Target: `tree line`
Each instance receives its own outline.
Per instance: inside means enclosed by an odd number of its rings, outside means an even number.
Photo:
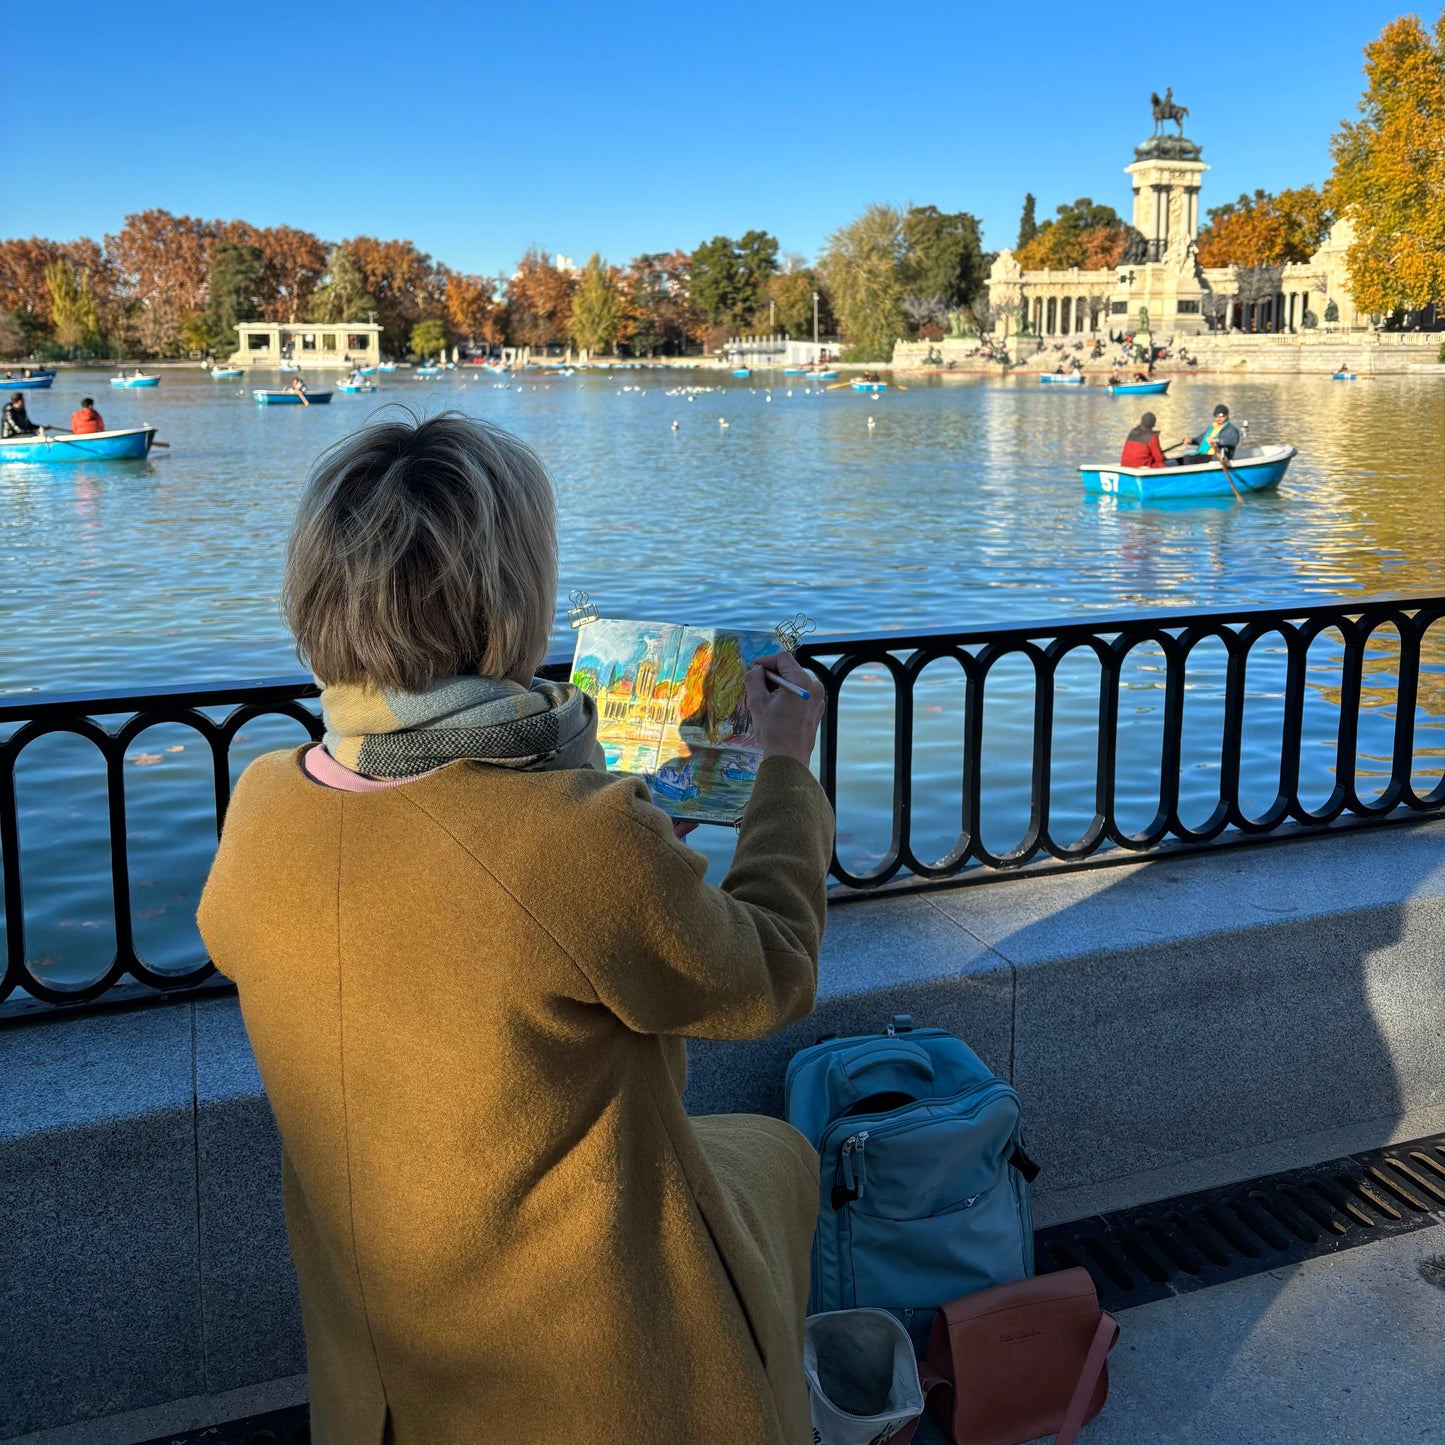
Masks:
[[[777,238],[763,230],[712,238],[686,250],[645,253],[618,267],[594,253],[583,268],[562,266],[542,247],[529,247],[510,276],[491,277],[454,271],[407,240],[359,236],[332,243],[292,226],[261,228],[242,220],[210,221],[155,209],[128,215],[117,233],[74,241],[14,238],[0,241],[0,354],[62,359],[121,354],[160,358],[236,349],[240,322],[380,322],[387,353],[426,355],[462,342],[486,346],[569,344],[591,351],[651,356],[718,347],[731,334],[844,335],[856,349],[890,348],[897,335],[941,335],[948,318],[985,294],[986,266],[975,217],[926,207],[873,207],[833,235],[817,267],[781,250]]]
[[[988,299],[987,277],[994,255],[983,250],[978,220],[968,212],[873,204],[830,235],[813,267],[761,229],[703,241],[692,248],[642,254],[620,267],[594,253],[583,268],[560,267],[541,247],[529,247],[510,276],[469,275],[449,268],[406,240],[357,236],[332,244],[303,229],[178,216],[157,208],[127,216],[117,234],[66,242],[37,238],[0,240],[0,355],[50,359],[121,354],[161,358],[203,350],[228,355],[241,321],[380,321],[387,353],[425,355],[464,341],[488,346],[568,343],[594,353],[620,351],[642,357],[715,349],[731,334],[813,335],[840,336],[856,360],[888,359],[895,340],[988,331],[999,318]],[[1347,262],[1356,305],[1380,317],[1420,310],[1445,299],[1445,22],[1444,12],[1431,28],[1413,15],[1391,21],[1365,51],[1366,86],[1357,121],[1344,123],[1331,142],[1335,170],[1324,186],[1255,192],[1210,210],[1197,247],[1201,265],[1235,268],[1243,292],[1257,281],[1272,290],[1279,266],[1310,259],[1340,214],[1355,225]],[[1136,233],[1112,208],[1086,197],[1058,206],[1055,217],[1037,222],[1035,197],[1026,196],[1015,249],[1022,268],[1108,271],[1119,265]]]

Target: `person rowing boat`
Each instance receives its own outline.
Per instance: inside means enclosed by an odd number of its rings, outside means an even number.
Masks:
[[[1239,429],[1229,420],[1229,408],[1222,403],[1214,408],[1211,425],[1199,435],[1183,439],[1166,450],[1172,450],[1187,444],[1194,446],[1196,450],[1172,461],[1174,466],[1191,466],[1204,465],[1217,461],[1229,462],[1241,440]]]
[[[27,414],[24,393],[16,392],[0,411],[0,439],[32,436],[38,433],[43,438],[47,429],[47,424],[34,423]],[[58,430],[52,426],[49,430]]]

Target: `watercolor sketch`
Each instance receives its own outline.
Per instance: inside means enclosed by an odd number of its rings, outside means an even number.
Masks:
[[[571,681],[597,701],[600,740],[610,769],[643,775],[659,807],[674,817],[703,822],[734,823],[745,808],[761,758],[746,701],[743,674],[757,657],[776,652],[780,645],[772,632],[600,618],[579,630]]]

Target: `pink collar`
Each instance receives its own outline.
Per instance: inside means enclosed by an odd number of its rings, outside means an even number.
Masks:
[[[323,786],[342,791],[356,793],[378,792],[410,782],[440,770],[436,769],[408,777],[390,778],[374,778],[353,771],[338,763],[319,743],[306,750],[302,757],[302,767],[307,776]]]

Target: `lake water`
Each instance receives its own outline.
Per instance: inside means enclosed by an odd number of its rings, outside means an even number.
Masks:
[[[0,696],[227,681],[299,672],[275,605],[283,540],[308,464],[322,448],[389,404],[430,412],[450,406],[504,424],[535,446],[553,471],[559,500],[562,562],[557,645],[569,647],[565,593],[584,587],[605,615],[765,627],[803,609],[825,634],[971,626],[1073,614],[1445,590],[1437,529],[1445,494],[1445,387],[1433,376],[1338,384],[1322,378],[1177,378],[1168,397],[1122,398],[1017,379],[932,378],[878,395],[678,371],[607,373],[502,386],[484,373],[425,382],[395,372],[373,396],[337,396],[328,408],[257,408],[243,384],[169,372],[156,391],[116,391],[101,373],[63,375],[27,400],[35,419],[63,423],[84,393],[94,396],[110,427],[152,422],[169,446],[141,464],[0,468]],[[51,738],[27,748],[18,771],[31,959],[54,978],[93,977],[110,959],[103,792],[93,750],[79,739]],[[136,742],[127,775],[138,944],[157,967],[190,967],[199,949],[191,917],[209,856],[207,752],[185,728],[159,727]],[[1301,450],[1277,496],[1155,509],[1082,495],[1076,463],[1112,459],[1145,404],[1157,414],[1165,443],[1200,428],[1220,399],[1249,422],[1251,441],[1290,440]],[[869,674],[846,689],[839,854],[863,867],[886,848],[891,744],[884,684]],[[987,843],[1007,847],[1026,804],[1031,717],[1026,679],[1000,677],[987,727]],[[942,856],[957,830],[957,680],[943,675],[920,705],[918,826]],[[1157,786],[1157,671],[1142,654],[1129,672],[1131,727],[1139,728],[1140,764],[1122,783],[1146,822]],[[1093,698],[1084,676],[1059,696],[1063,738],[1079,732],[1077,777],[1061,765],[1054,811],[1091,813]],[[1264,666],[1249,682],[1262,707],[1246,760],[1262,807],[1272,797],[1278,768],[1277,680]],[[1361,753],[1387,756],[1391,713],[1387,646],[1374,667]],[[1202,744],[1184,790],[1205,816],[1219,771]],[[296,729],[266,722],[248,728],[237,761],[296,739]],[[1330,660],[1324,647],[1312,700],[1328,732]],[[1332,757],[1322,734],[1306,784],[1328,792]],[[1427,727],[1417,754],[1424,781],[1445,752]],[[730,840],[721,830],[696,835],[719,865]],[[1433,723],[1440,687],[1422,690],[1422,722]]]

